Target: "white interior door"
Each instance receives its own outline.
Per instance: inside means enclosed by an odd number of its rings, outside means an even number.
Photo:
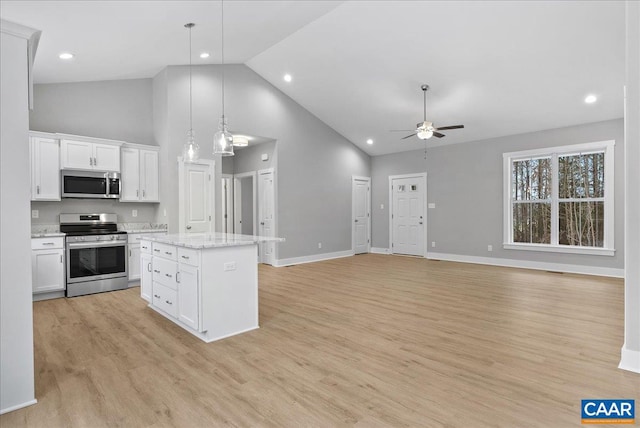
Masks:
[[[190,163],[184,163],[182,167],[180,209],[181,217],[180,224],[182,229],[180,233],[207,233],[212,231],[211,224],[211,177],[213,173],[211,164]]]
[[[425,231],[426,223],[424,219],[424,205],[426,190],[425,180],[424,176],[415,176],[417,177],[397,178],[392,179],[391,191],[392,195],[392,253],[420,256],[424,256],[425,242]]]
[[[234,178],[233,206],[234,233],[241,234],[243,233],[242,228],[242,191],[241,180],[237,178]]]
[[[352,244],[355,255],[356,254],[368,253],[370,249],[370,178],[354,177],[352,180]]]
[[[258,229],[258,235],[262,236],[275,237],[275,211],[274,213],[275,197],[274,174],[272,169],[267,170],[259,171],[258,176],[258,216],[259,220]],[[274,252],[274,244],[268,242],[260,244],[259,253],[261,263],[269,264],[273,264]]]
[[[221,203],[222,225],[222,233],[234,233],[233,197],[233,175],[222,175],[221,184]]]

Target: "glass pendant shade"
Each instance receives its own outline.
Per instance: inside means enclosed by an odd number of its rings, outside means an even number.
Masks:
[[[199,149],[200,151],[199,145],[195,142],[195,138],[193,130],[189,130],[187,133],[187,141],[183,148],[183,160],[186,162],[196,162],[199,158]]]
[[[223,156],[234,156],[233,142],[233,138],[232,134],[228,132],[226,120],[224,116],[222,116],[219,124],[218,131],[214,134],[213,141],[214,154],[219,154]]]

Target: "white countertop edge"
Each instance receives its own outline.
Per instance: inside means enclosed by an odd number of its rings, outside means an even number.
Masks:
[[[65,233],[59,232],[46,232],[44,233],[33,233],[31,234],[31,238],[42,238],[61,237],[65,237]]]
[[[245,235],[215,233],[213,234],[192,234],[194,235],[178,234],[154,236],[145,237],[145,240],[164,244],[196,249],[241,246],[254,245],[263,242],[283,242],[284,238]],[[233,241],[226,241],[229,239]]]

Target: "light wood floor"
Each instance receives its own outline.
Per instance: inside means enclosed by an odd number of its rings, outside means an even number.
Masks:
[[[132,427],[298,426],[525,427],[579,427],[581,398],[640,398],[640,375],[616,369],[623,340],[623,280],[378,255],[365,255],[286,268],[260,267],[260,329],[207,345],[147,308],[137,289],[34,303],[36,394],[39,404],[1,416],[1,427],[88,427],[117,426]]]

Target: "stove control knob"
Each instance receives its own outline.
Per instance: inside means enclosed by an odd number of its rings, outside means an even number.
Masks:
[[[85,238],[83,237],[79,237],[79,240],[84,241]]]
[[[110,238],[111,240],[115,240],[116,238],[115,234],[114,236],[113,234]]]

